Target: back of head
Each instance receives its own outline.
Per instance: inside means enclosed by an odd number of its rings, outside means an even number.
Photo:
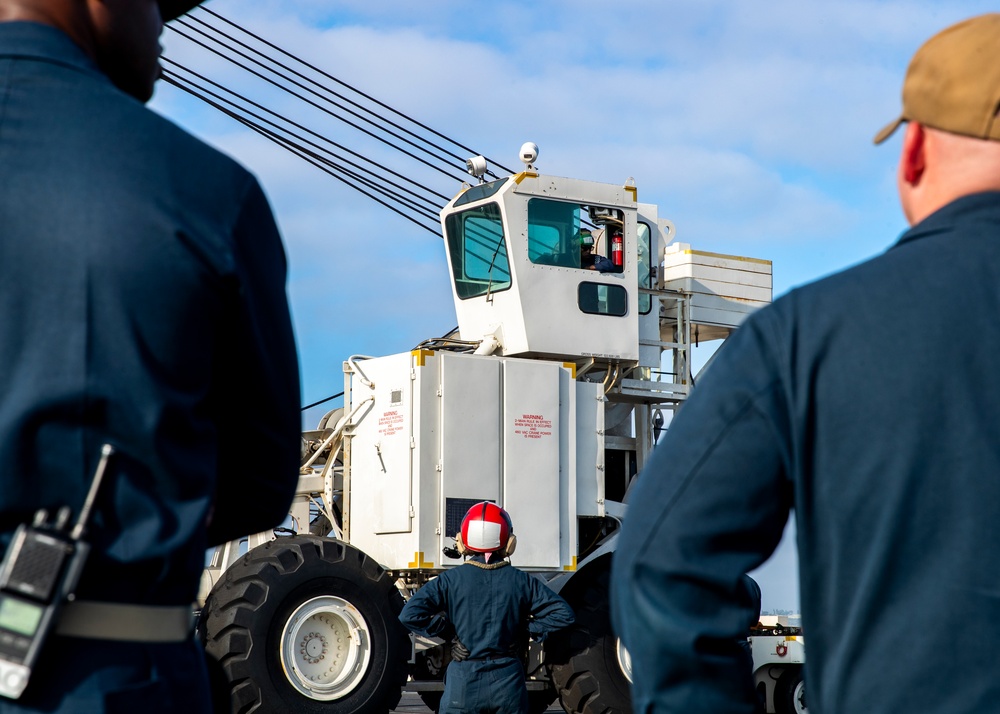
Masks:
[[[1000,141],[1000,66],[1000,13],[991,13],[969,19],[949,27],[930,38],[916,52],[909,65],[902,91],[903,108],[900,116],[881,130],[875,137],[875,144],[883,142],[904,122],[913,121],[933,129],[978,139]]]
[[[175,19],[199,5],[204,0],[159,0],[155,3],[126,0],[87,2],[80,0],[0,0],[0,22],[33,22],[54,27],[65,34],[91,58],[119,89],[144,103],[150,99],[161,70],[159,63],[160,48],[159,39],[164,22]]]
[[[908,68],[902,91],[903,106],[901,115],[876,134],[875,143],[882,143],[902,124],[909,122],[904,135],[897,180],[901,204],[907,220],[914,225],[944,206],[963,196],[989,191],[1000,191],[1000,63],[996,59],[1000,44],[1000,13],[992,13],[965,20],[934,35],[917,50]]]

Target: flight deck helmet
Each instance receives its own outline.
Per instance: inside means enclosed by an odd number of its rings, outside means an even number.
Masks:
[[[476,504],[470,508],[463,520],[460,533],[456,535],[456,545],[460,553],[496,553],[502,557],[511,555],[517,545],[510,516],[504,509],[489,501],[485,501]]]

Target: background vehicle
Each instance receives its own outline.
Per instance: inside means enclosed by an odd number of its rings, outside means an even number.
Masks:
[[[695,384],[690,357],[693,344],[727,337],[751,311],[771,300],[771,262],[700,252],[674,241],[674,226],[650,204],[639,203],[632,180],[616,185],[542,175],[533,167],[538,148],[524,144],[520,174],[464,187],[440,213],[459,328],[402,354],[379,357],[353,356],[344,363],[344,406],[325,415],[315,430],[304,433],[301,476],[290,528],[251,537],[245,556],[236,542],[218,549],[204,577],[205,601],[199,628],[235,712],[385,712],[396,704],[405,685],[436,706],[449,653],[446,643],[409,638],[396,618],[407,596],[443,570],[463,562],[449,547],[470,504],[493,500],[513,514],[519,539],[514,564],[538,575],[573,604],[579,620],[571,632],[524,650],[533,708],[541,711],[558,696],[566,712],[629,712],[629,659],[610,626],[608,594],[610,560],[629,482],[640,471],[659,434]],[[586,227],[615,268],[607,273],[586,269],[581,264],[579,232]],[[482,177],[486,161],[469,159],[469,172]]]

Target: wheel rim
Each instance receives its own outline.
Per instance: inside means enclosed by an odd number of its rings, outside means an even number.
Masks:
[[[804,681],[799,681],[794,689],[792,698],[795,714],[808,714],[805,692],[805,686]]]
[[[314,700],[334,700],[350,694],[364,677],[371,657],[371,633],[366,620],[350,602],[336,596],[320,596],[304,602],[291,615],[283,628],[280,650],[281,664],[287,679],[298,692]]]
[[[632,683],[632,670],[631,657],[620,638],[616,638],[616,650],[618,663],[623,674],[630,684]]]

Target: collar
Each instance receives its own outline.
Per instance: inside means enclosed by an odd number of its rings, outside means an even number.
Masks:
[[[963,196],[942,207],[902,234],[896,244],[898,246],[919,239],[951,232],[957,224],[988,223],[994,230],[1000,222],[1000,192],[990,191]]]
[[[57,28],[40,23],[19,21],[13,22],[0,22],[0,58],[26,58],[52,62],[77,69],[103,77],[95,62],[67,35]]]

